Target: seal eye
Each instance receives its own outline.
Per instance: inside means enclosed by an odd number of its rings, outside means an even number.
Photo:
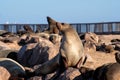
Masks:
[[[64,23],[61,24],[64,25]]]

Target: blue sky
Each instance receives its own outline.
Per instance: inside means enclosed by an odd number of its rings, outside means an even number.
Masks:
[[[0,23],[7,23],[5,22],[14,23],[47,23],[46,16],[49,16],[56,20],[61,22],[74,23],[78,23],[95,22],[101,22],[116,21],[120,21],[120,0],[0,0]]]

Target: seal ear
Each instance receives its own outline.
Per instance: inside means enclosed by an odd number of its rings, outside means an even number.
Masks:
[[[58,22],[56,22],[56,25],[59,31],[60,30],[62,29],[62,24]]]

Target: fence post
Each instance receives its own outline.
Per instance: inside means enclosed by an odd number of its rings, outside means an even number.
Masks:
[[[108,32],[112,32],[113,31],[112,24],[113,23],[109,23],[108,26]]]

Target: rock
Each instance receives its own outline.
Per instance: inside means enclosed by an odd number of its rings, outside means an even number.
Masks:
[[[112,39],[111,42],[120,42],[120,39]]]
[[[19,51],[15,50],[1,50],[0,53],[0,58],[7,58],[10,53],[12,52],[16,52],[17,53]]]
[[[96,50],[98,51],[102,51],[106,53],[113,53],[111,52],[115,51],[115,46],[110,44],[108,45],[107,45],[104,43],[98,46],[96,46]]]
[[[79,77],[80,73],[78,69],[73,68],[69,68],[63,73],[65,74],[67,74],[62,77],[64,80],[74,80],[78,75]],[[66,79],[63,78],[66,77]],[[60,78],[59,80],[61,80]]]
[[[8,31],[2,30],[0,30],[0,35],[7,32]]]
[[[19,50],[21,48],[20,44],[19,46],[17,42],[13,42],[15,43],[6,43],[9,48],[10,46],[10,50]]]
[[[9,80],[10,76],[11,76],[7,69],[1,66],[0,67],[0,80]]]
[[[32,65],[31,66],[44,63],[45,62],[52,59],[54,57],[58,54],[59,50],[59,48],[60,44],[54,44],[52,43],[48,40],[41,38],[40,40],[40,44],[39,42],[33,50],[33,53],[31,59],[30,57],[30,62],[34,62],[30,64]]]
[[[43,80],[41,76],[35,76],[28,79],[29,80]],[[47,79],[46,78],[46,80],[47,80]]]
[[[0,50],[10,50],[11,49],[8,45],[3,42],[0,41]]]
[[[95,61],[92,57],[92,56],[89,55],[91,54],[87,54],[86,53],[87,59],[84,65],[82,66],[92,68],[94,69]]]
[[[115,44],[115,50],[120,51],[120,44]]]
[[[15,36],[15,34],[11,32],[6,32],[0,35],[0,36],[5,37]]]
[[[115,47],[114,45],[106,45],[105,50],[107,53],[110,53],[114,51]]]
[[[81,75],[76,77],[75,80],[95,80],[93,79],[94,71],[96,71],[92,68],[86,67],[82,67],[78,70],[81,72]]]
[[[51,59],[57,55],[59,51],[60,42],[56,40],[55,39],[55,44],[54,44],[50,41],[46,39],[42,38],[39,38],[39,43],[33,43],[27,44],[22,47],[18,53],[17,57],[18,55],[18,60],[22,65],[32,67],[35,65],[41,64]]]
[[[1,50],[9,50],[10,49],[15,50],[19,50],[21,46],[18,45],[18,42],[20,38],[17,36],[12,36],[8,37],[2,37],[2,39],[0,39],[0,46],[1,44],[0,48],[1,46]]]
[[[43,32],[39,33],[36,33],[37,36],[47,39],[49,39],[50,35],[50,34]]]
[[[36,43],[29,43],[31,44],[27,44],[21,47],[21,48],[18,52],[17,57],[17,61],[21,64],[25,66],[28,66],[28,62],[33,52],[33,48],[38,44]]]
[[[116,62],[120,63],[120,52],[116,52],[115,55]]]
[[[80,74],[79,70],[75,68],[70,67],[58,77],[57,80],[77,80],[75,78],[78,76],[80,76]],[[55,73],[56,72],[49,74],[48,74],[46,78],[46,80],[52,79],[51,78]]]
[[[7,58],[0,58],[0,66],[4,67],[10,74],[10,76],[11,78],[16,77],[24,78],[26,76],[25,73],[25,69],[17,62],[11,59]]]
[[[25,34],[27,34],[27,32],[23,30],[18,30],[16,33],[17,35],[21,37],[22,36]]]

